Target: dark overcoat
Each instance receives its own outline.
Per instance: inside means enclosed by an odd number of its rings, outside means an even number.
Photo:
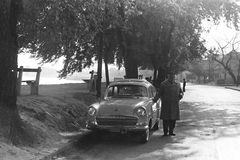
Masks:
[[[157,98],[161,98],[161,110],[160,119],[167,120],[179,120],[180,118],[179,103],[180,97],[179,99],[179,94],[183,94],[182,89],[181,91],[181,86],[179,82],[175,81],[172,84],[168,81],[170,80],[166,80],[161,83],[157,96]]]

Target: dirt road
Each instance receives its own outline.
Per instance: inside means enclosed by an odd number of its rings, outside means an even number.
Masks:
[[[147,144],[140,144],[138,141],[138,137],[134,135],[122,135],[110,134],[102,135],[101,139],[96,141],[91,138],[91,132],[80,138],[71,145],[67,147],[52,158],[56,160],[137,160],[216,160],[239,160],[240,154],[240,96],[240,92],[219,87],[198,85],[192,85],[188,84],[185,95],[180,104],[181,106],[181,120],[177,121],[177,125],[175,131],[177,136],[170,137],[170,136],[164,138],[162,130],[151,132],[151,138]]]

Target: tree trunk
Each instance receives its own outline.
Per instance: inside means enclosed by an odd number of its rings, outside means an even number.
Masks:
[[[99,98],[101,97],[101,87],[102,71],[102,60],[103,44],[103,34],[101,31],[99,34],[99,47],[98,62],[98,69],[97,73],[98,77],[97,82],[97,93],[96,97]]]
[[[165,69],[159,68],[158,69],[158,75],[157,80],[156,87],[160,87],[160,85],[167,77],[167,73]]]
[[[125,62],[125,66],[126,78],[138,78],[138,66],[135,58],[134,57],[133,53],[131,52],[129,51],[131,50],[127,50],[128,52],[126,54]]]
[[[133,49],[131,49],[132,42],[130,36],[128,35],[126,35],[126,41],[127,47],[124,59],[125,63],[125,66],[124,64],[126,74],[126,78],[138,78],[138,65],[136,57],[135,59],[135,54]]]
[[[104,61],[105,59],[105,69],[106,83],[106,87],[110,84],[109,80],[109,76],[108,63],[105,57]]]
[[[24,125],[19,115],[16,102],[17,100],[16,79],[17,81],[17,55],[18,51],[16,27],[18,17],[22,8],[22,1],[18,0],[1,0],[0,3],[0,83],[0,135],[6,142],[11,143],[15,145],[26,142],[31,139],[24,129]]]
[[[228,70],[229,75],[231,76],[233,80],[235,85],[237,84],[237,79],[233,72],[230,70]]]
[[[106,44],[105,47],[104,61],[105,65],[105,69],[106,83],[106,87],[110,84],[109,77],[108,62],[109,64],[109,56],[112,45],[113,40],[114,36],[113,30],[112,32],[111,30],[111,35],[109,44]]]
[[[239,66],[237,78],[237,86],[236,84],[237,88],[239,86],[240,76],[240,63]]]
[[[213,59],[224,67],[224,68],[232,78],[234,82],[234,84],[237,84],[237,79],[233,72],[232,73],[231,67],[229,67],[228,63],[224,64],[223,61],[220,61],[216,59]],[[226,75],[224,79],[225,79],[225,83],[226,81]],[[231,60],[230,58],[228,62]]]
[[[131,45],[131,41],[128,36],[129,35],[123,35],[121,28],[117,28],[117,32],[118,38],[119,47],[123,57],[124,57],[124,65],[126,74],[125,77],[128,78],[138,78],[138,65],[135,58],[133,53],[131,53],[132,50],[130,49]],[[120,3],[120,6],[118,7],[119,15],[124,19],[125,14],[124,11],[124,7],[123,3]]]

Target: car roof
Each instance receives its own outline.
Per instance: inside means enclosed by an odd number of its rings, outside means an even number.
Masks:
[[[144,79],[119,79],[115,81],[110,84],[109,86],[117,85],[126,84],[138,85],[151,86],[152,84],[148,81]]]

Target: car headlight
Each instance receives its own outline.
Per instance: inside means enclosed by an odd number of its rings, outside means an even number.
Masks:
[[[139,117],[147,115],[146,114],[146,110],[143,108],[138,108],[137,110],[137,114]]]
[[[94,107],[90,107],[88,110],[88,113],[90,116],[94,116],[96,113],[96,109]]]

